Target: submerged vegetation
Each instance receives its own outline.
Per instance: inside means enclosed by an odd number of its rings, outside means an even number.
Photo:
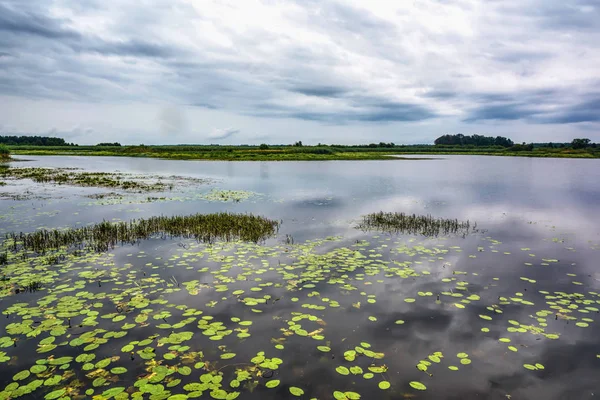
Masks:
[[[161,191],[166,189],[166,185],[160,182],[147,183],[138,180],[126,179],[123,174],[98,172],[85,172],[72,170],[61,168],[15,168],[5,167],[0,169],[0,176],[4,179],[30,179],[38,183],[51,183],[63,185],[70,185],[88,187],[94,187],[113,188],[127,190],[152,191]]]
[[[5,166],[0,168],[0,177],[6,180],[30,179],[38,183],[48,183],[86,187],[95,187],[117,189],[143,192],[171,190],[174,186],[173,183],[165,183],[159,178],[153,178],[139,177],[121,173],[93,172],[87,172],[64,168],[14,168]],[[195,179],[185,178],[196,183],[206,183],[210,180]]]
[[[398,212],[392,213],[379,212],[364,216],[356,228],[366,231],[373,230],[389,233],[414,234],[428,236],[435,236],[453,234],[466,235],[476,231],[476,224],[472,227],[469,221],[462,222],[455,219],[450,219],[436,218],[429,215],[423,216],[412,214],[413,215]]]
[[[143,239],[147,239],[153,236],[159,236],[165,238],[192,238],[200,242],[212,243],[218,240],[232,241],[237,240],[257,242],[263,240],[276,233],[279,223],[263,217],[246,214],[240,214],[219,213],[217,214],[199,214],[187,216],[160,216],[123,222],[110,222],[106,221],[87,227],[62,230],[39,230],[31,233],[7,234],[4,246],[14,252],[27,251],[43,254],[50,250],[58,250],[64,247],[77,246],[81,248],[89,248],[95,251],[105,251],[119,244],[134,244]]]

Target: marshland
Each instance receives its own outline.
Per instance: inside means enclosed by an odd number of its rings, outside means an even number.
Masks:
[[[27,398],[62,399],[176,399],[403,399],[537,399],[591,399],[597,397],[600,366],[600,274],[597,263],[600,252],[600,163],[596,160],[506,158],[446,155],[439,159],[303,162],[249,162],[189,161],[115,157],[29,156],[8,163],[3,171],[0,206],[0,399]],[[121,182],[139,182],[133,189]]]

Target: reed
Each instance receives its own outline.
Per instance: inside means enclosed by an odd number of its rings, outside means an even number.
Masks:
[[[413,234],[428,236],[435,236],[453,234],[459,234],[465,236],[470,233],[476,231],[476,224],[472,226],[469,221],[461,221],[454,219],[435,218],[430,215],[424,215],[408,214],[397,212],[391,213],[379,212],[366,215],[356,227],[365,231],[375,230],[390,233]]]
[[[135,244],[141,240],[153,237],[194,239],[200,242],[212,243],[218,240],[232,241],[237,240],[256,242],[262,241],[276,233],[280,223],[263,217],[246,214],[214,213],[216,214],[198,214],[187,216],[157,216],[146,219],[136,219],[126,222],[111,222],[105,221],[91,226],[62,230],[41,230],[30,233],[7,233],[4,243],[4,247],[14,252],[32,252],[43,255],[47,251],[73,247],[84,248],[100,252],[109,250],[119,244]]]

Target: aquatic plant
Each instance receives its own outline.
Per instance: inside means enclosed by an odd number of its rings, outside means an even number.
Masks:
[[[435,236],[453,234],[467,235],[472,232],[476,231],[476,224],[471,226],[469,221],[460,221],[456,219],[452,219],[436,218],[430,215],[425,215],[407,214],[399,212],[380,212],[365,215],[357,226],[357,228],[368,232],[373,230],[391,233],[414,234],[428,236]]]
[[[13,168],[5,167],[0,169],[0,176],[6,179],[30,179],[37,183],[52,183],[62,185],[69,185],[85,187],[98,187],[118,189],[133,191],[142,191],[146,192],[172,190],[174,184],[161,181],[159,177],[142,177],[144,178],[122,173],[87,172],[64,168]],[[186,178],[186,180],[196,183],[208,183],[208,180]]]
[[[135,219],[128,222],[111,222],[105,221],[91,226],[62,230],[55,229],[49,230],[45,229],[30,233],[14,233],[6,234],[5,247],[15,252],[23,250],[42,254],[50,250],[57,250],[63,247],[77,246],[90,248],[96,251],[105,251],[119,244],[133,244],[142,239],[147,239],[153,236],[160,236],[164,238],[192,238],[200,242],[212,243],[217,240],[233,241],[238,240],[256,242],[263,240],[276,233],[280,223],[263,217],[247,214],[215,213],[217,214],[198,214],[187,216],[158,216],[145,219]]]

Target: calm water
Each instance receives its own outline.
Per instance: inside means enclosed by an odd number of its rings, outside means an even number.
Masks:
[[[363,399],[592,399],[600,395],[600,327],[600,270],[600,160],[540,159],[456,156],[437,160],[336,162],[216,162],[97,157],[29,157],[17,167],[66,167],[97,171],[213,179],[209,185],[177,185],[173,191],[160,194],[130,194],[116,201],[88,197],[108,189],[63,187],[19,181],[0,188],[5,200],[0,200],[0,231],[31,231],[41,227],[66,227],[107,220],[216,211],[250,212],[283,221],[279,235],[260,245],[232,244],[212,247],[180,241],[151,240],[136,246],[119,247],[109,254],[74,259],[67,264],[38,268],[53,281],[37,293],[0,296],[2,311],[21,303],[0,321],[0,337],[19,337],[18,346],[0,347],[11,360],[1,363],[0,389],[14,397],[13,375],[30,368],[37,359],[81,355],[88,343],[72,343],[73,338],[99,328],[128,333],[86,351],[97,356],[90,364],[118,354],[109,367],[94,365],[87,371],[73,360],[56,385],[45,385],[24,396],[39,397],[58,389],[57,396],[86,397],[85,390],[93,387],[95,396],[116,386],[133,395],[133,383],[150,375],[134,344],[134,360],[122,346],[152,337],[157,359],[162,366],[191,365],[191,374],[171,373],[143,394],[148,399],[195,392],[184,386],[213,370],[223,374],[223,389],[242,398],[261,399],[294,398],[289,387],[303,389],[302,398],[332,399],[334,391],[360,393]],[[353,228],[361,215],[382,210],[431,215],[475,222],[481,231],[468,237],[428,238],[367,233]],[[57,347],[41,353],[40,341],[52,334],[45,331],[37,336],[13,332],[8,324],[47,318],[39,308],[54,309],[61,296],[76,296],[67,289],[76,285],[82,309],[99,311],[97,326],[78,326],[87,313],[72,318],[72,328],[55,336]],[[273,372],[264,367],[250,371],[256,384],[244,380],[237,389],[229,386],[239,368],[252,368],[250,360],[261,351],[284,362]],[[212,201],[205,195],[214,189],[253,192],[248,199],[237,202]],[[114,321],[115,304],[142,295],[152,302],[145,308],[128,310]],[[194,337],[181,343],[190,349],[166,349],[174,343],[157,345],[159,339],[181,331],[192,332]],[[206,323],[222,322],[231,333],[211,340],[200,320],[204,315]],[[46,382],[59,368],[14,380],[23,386],[37,379]],[[375,357],[348,354],[357,347],[380,354]],[[148,322],[136,320],[142,309],[148,309]],[[426,373],[417,368],[420,360],[430,360]],[[128,368],[125,374],[108,373],[112,367]],[[421,392],[408,383],[420,382],[428,388]],[[267,388],[265,382],[280,379],[279,387]],[[462,363],[457,353],[467,353],[471,363]],[[185,326],[171,326],[187,318],[195,318]],[[203,313],[195,315],[175,306],[184,306]],[[26,195],[20,200],[9,199],[14,193]],[[19,273],[3,267],[9,278]],[[390,389],[380,389],[380,382],[390,382]],[[211,398],[211,388],[204,391],[201,398]],[[376,367],[374,376],[368,380],[369,367]],[[220,359],[226,353],[237,354],[229,360]],[[236,317],[253,324],[239,326]],[[200,359],[209,364],[193,368]],[[166,198],[148,202],[148,196]]]

